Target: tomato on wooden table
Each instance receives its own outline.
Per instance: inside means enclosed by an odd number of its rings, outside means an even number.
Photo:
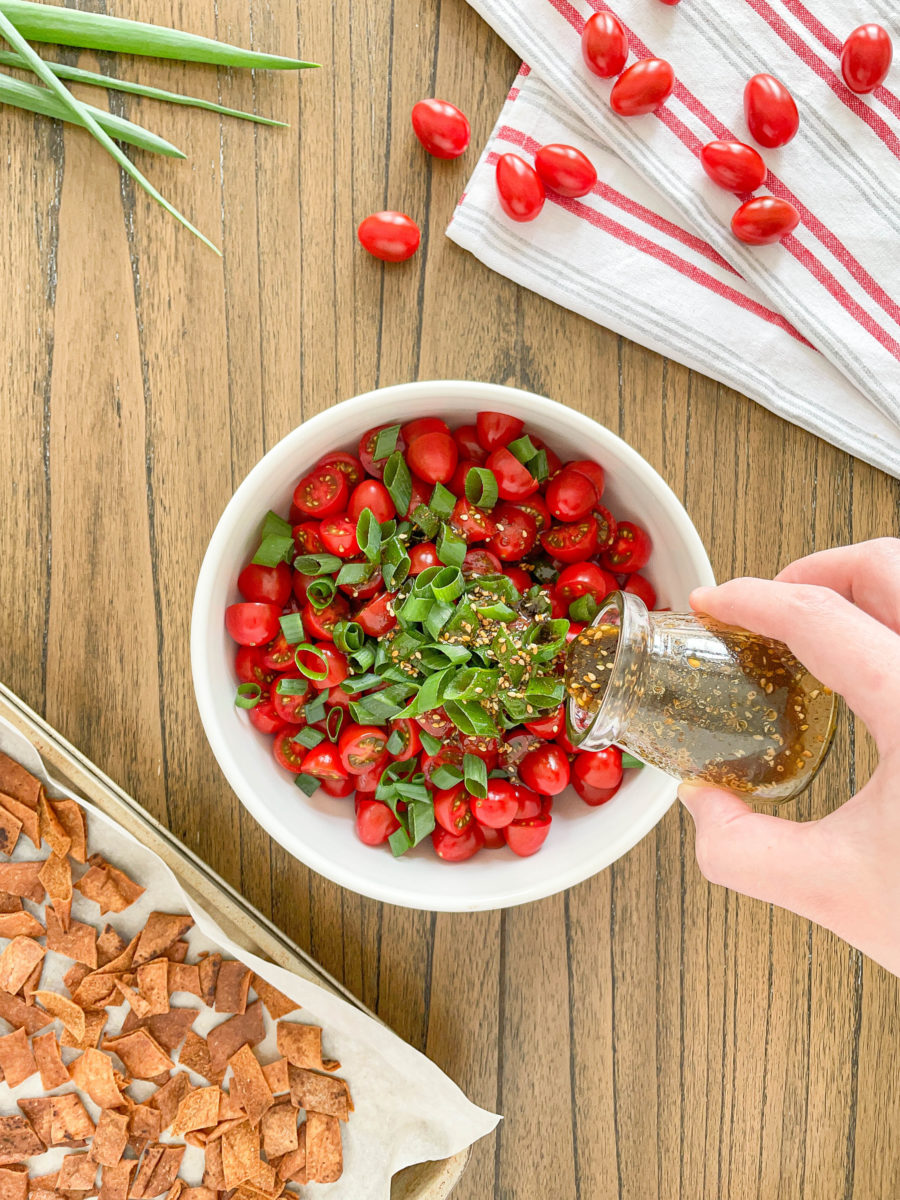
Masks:
[[[247,711],[252,724],[263,734],[274,734],[285,729],[285,722],[276,711],[271,697],[264,697],[253,707]]]
[[[543,795],[557,795],[567,787],[570,779],[570,768],[567,755],[560,746],[554,743],[544,743],[537,749],[526,755],[519,765],[519,776],[526,786]]]
[[[486,467],[495,475],[500,499],[510,501],[521,501],[540,489],[538,481],[518,458],[504,447],[494,450],[488,457]]]
[[[566,467],[549,481],[545,494],[546,504],[551,514],[559,520],[568,523],[579,521],[588,516],[599,501],[599,496],[594,482],[581,472]]]
[[[865,94],[873,92],[882,84],[891,66],[893,52],[891,39],[885,29],[875,23],[867,23],[853,30],[843,44],[841,56],[841,68],[844,81],[854,93]]]
[[[333,467],[343,472],[347,477],[348,486],[351,490],[361,483],[364,477],[363,465],[358,458],[348,452],[334,451],[327,454],[320,459],[317,466],[324,466]]]
[[[484,835],[478,823],[473,820],[461,834],[456,835],[439,826],[432,832],[432,843],[438,857],[447,862],[458,862],[468,860],[483,847],[485,842]]]
[[[418,249],[421,238],[419,227],[413,219],[404,213],[393,211],[382,211],[370,215],[360,223],[357,233],[361,245],[373,256],[383,261],[397,263],[409,259]]]
[[[453,528],[464,538],[467,543],[473,543],[487,540],[496,534],[496,524],[490,515],[470,503],[466,498],[462,497],[457,502],[452,511],[450,521]]]
[[[496,169],[496,184],[501,206],[508,217],[517,222],[523,223],[532,221],[540,214],[545,202],[545,192],[543,183],[534,168],[518,155],[510,152],[499,157]]]
[[[291,568],[287,563],[282,562],[273,567],[249,563],[238,575],[238,589],[247,601],[253,602],[270,603],[283,608],[289,599],[291,592]]]
[[[518,560],[526,556],[535,546],[537,539],[537,528],[534,518],[528,513],[508,503],[502,503],[494,509],[492,515],[496,523],[497,531],[487,544],[487,549],[499,559],[505,562]]]
[[[435,544],[431,542],[423,542],[409,548],[408,553],[410,561],[410,575],[414,576],[431,567],[442,565],[438,556]]]
[[[379,523],[383,523],[394,517],[396,512],[395,506],[386,487],[379,480],[365,480],[356,486],[351,494],[348,506],[348,515],[355,524],[363,511],[368,509]]]
[[[701,148],[699,155],[700,163],[708,177],[720,187],[733,192],[751,192],[762,186],[767,174],[767,168],[760,154],[753,147],[735,140],[720,140],[709,142]]]
[[[624,116],[646,115],[655,111],[668,99],[674,89],[675,79],[673,68],[668,61],[656,58],[647,58],[638,61],[624,71],[616,81],[610,94],[610,105],[617,114]]]
[[[637,573],[633,573],[629,577],[622,591],[636,595],[644,602],[648,609],[655,609],[657,602],[657,595],[651,583],[643,576]]]
[[[602,560],[603,566],[608,570],[618,574],[639,571],[649,560],[652,549],[652,545],[649,535],[633,522],[625,521],[619,523],[615,540],[610,548],[603,553]]]
[[[281,607],[272,603],[252,602],[244,602],[230,605],[226,608],[225,617],[226,628],[233,640],[244,646],[258,646],[269,642],[278,634],[280,627]]]
[[[568,604],[588,594],[599,604],[610,592],[617,590],[618,585],[613,576],[592,562],[582,562],[569,565],[563,569],[555,585],[555,592]]]
[[[394,628],[397,622],[392,606],[396,593],[382,592],[367,603],[356,615],[355,619],[367,635],[374,637],[380,637]]]
[[[796,104],[789,90],[775,77],[765,72],[754,76],[745,84],[744,97],[744,109],[746,122],[753,138],[764,147],[773,148],[785,145],[796,135],[799,127],[799,115]]]
[[[374,766],[383,765],[388,759],[387,743],[388,733],[384,727],[351,724],[342,730],[338,743],[340,758],[345,771],[354,775],[362,775]]]
[[[400,828],[400,822],[388,806],[379,801],[372,799],[357,802],[355,823],[357,835],[364,844],[375,846],[386,842],[393,832]]]
[[[346,514],[341,514],[336,516],[327,518],[322,521],[320,531],[320,537],[324,550],[339,557],[346,558],[358,555],[360,551],[356,536],[357,521]]]
[[[306,633],[318,639],[333,641],[335,624],[348,620],[350,616],[350,608],[347,600],[340,593],[336,593],[329,604],[319,610],[308,601],[302,611],[301,617]]]
[[[436,789],[432,795],[436,823],[443,829],[456,836],[461,835],[474,820],[470,805],[470,798],[463,785],[459,783],[448,789]]]
[[[482,411],[476,415],[476,431],[478,440],[485,451],[489,452],[506,445],[520,436],[524,429],[524,420],[507,414],[490,411]]]
[[[383,424],[366,431],[362,436],[358,445],[359,458],[366,472],[380,480],[383,476],[387,457],[376,460],[374,454],[379,433],[383,430],[391,427],[391,424]],[[398,434],[395,448],[403,451],[406,447],[402,435]]]
[[[428,152],[435,157],[443,159],[453,159],[463,154],[469,145],[471,134],[469,121],[459,108],[447,101],[431,98],[417,102],[412,109],[412,125],[417,138]]]
[[[263,691],[267,691],[278,673],[263,665],[261,648],[254,646],[240,646],[235,657],[235,668],[238,679],[242,683],[249,682],[259,684]]]
[[[583,561],[593,556],[598,546],[598,526],[594,516],[589,516],[576,523],[555,525],[540,535],[541,544],[547,553],[560,562],[565,563],[574,563]]]
[[[343,764],[337,747],[330,742],[324,741],[304,753],[301,768],[302,774],[307,774],[319,779],[346,779],[349,773]]]
[[[308,752],[303,746],[293,741],[297,731],[295,728],[283,730],[276,735],[273,747],[273,753],[276,760],[283,768],[295,774],[301,773],[304,761]]]
[[[293,496],[293,503],[303,514],[320,519],[342,513],[346,508],[349,495],[349,487],[346,474],[341,470],[332,466],[320,466],[315,468],[298,483]]]
[[[800,220],[799,213],[791,203],[778,197],[766,196],[752,199],[740,206],[733,215],[731,223],[732,231],[739,240],[749,245],[766,245],[779,242],[796,228]]]
[[[540,147],[535,157],[535,168],[545,187],[565,197],[576,198],[587,195],[597,183],[597,171],[587,156],[575,147],[566,144],[553,143]]]
[[[297,656],[300,663],[309,670],[319,675],[325,674],[323,678],[311,678],[310,681],[317,690],[327,690],[342,682],[350,673],[345,655],[328,642],[315,644],[315,653],[300,651]]]
[[[394,761],[406,761],[416,757],[422,747],[418,724],[414,720],[407,718],[398,718],[390,721],[390,740],[396,734],[403,744],[399,751],[389,751]]]
[[[581,42],[583,59],[590,71],[599,77],[608,78],[618,75],[623,69],[629,54],[627,35],[621,23],[611,12],[599,12],[594,14],[585,22]]]
[[[477,427],[473,425],[463,425],[452,431],[452,435],[457,444],[461,460],[468,460],[477,465],[483,463],[488,453],[479,440]]]
[[[417,436],[409,445],[406,456],[410,470],[425,482],[435,484],[439,482],[445,484],[452,478],[458,461],[458,450],[455,440],[447,433],[435,431]]]
[[[527,857],[532,855],[540,849],[547,837],[552,820],[551,814],[547,813],[533,818],[514,821],[503,830],[509,848],[520,857]]]
[[[489,779],[486,798],[470,797],[469,804],[473,815],[479,824],[496,829],[501,829],[508,825],[516,818],[518,809],[518,800],[515,787],[508,779]]]

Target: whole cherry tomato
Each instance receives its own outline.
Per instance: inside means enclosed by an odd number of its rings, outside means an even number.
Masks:
[[[409,548],[408,555],[410,559],[410,569],[409,574],[414,576],[431,567],[442,565],[438,556],[435,544],[431,542],[424,542]]]
[[[289,727],[278,713],[271,698],[267,697],[259,701],[252,709],[248,710],[248,715],[253,725],[261,732],[265,734],[275,734]],[[296,726],[291,726],[292,730],[296,733]]]
[[[355,523],[364,509],[369,509],[380,524],[389,520],[395,515],[395,506],[386,487],[380,482],[376,480],[366,480],[356,486],[351,495],[348,506],[348,515]]]
[[[337,780],[327,779],[320,782],[321,790],[331,797],[338,798],[345,798],[356,792],[356,779],[351,776],[343,780]]]
[[[286,562],[280,562],[274,568],[250,563],[238,575],[238,589],[247,601],[274,604],[283,608],[291,595],[291,568]]]
[[[515,820],[529,820],[541,815],[542,807],[542,797],[535,792],[521,784],[513,785],[517,804],[517,809]]]
[[[622,755],[621,750],[614,745],[601,750],[593,752],[583,752],[576,754],[573,766],[573,776],[582,780],[593,787],[602,788],[616,788],[623,778]]]
[[[637,595],[645,604],[649,610],[656,607],[657,598],[655,590],[648,580],[642,575],[635,573],[629,576],[623,591]]]
[[[449,862],[456,862],[463,861],[471,857],[483,847],[485,842],[484,835],[478,823],[473,820],[459,835],[451,833],[439,826],[434,829],[431,836],[434,849],[439,858]]]
[[[598,549],[598,523],[592,515],[583,520],[572,524],[555,525],[540,535],[540,540],[543,547],[550,556],[563,563],[576,563],[591,558]]]
[[[373,256],[386,262],[401,262],[410,258],[418,249],[421,238],[419,227],[408,215],[393,211],[385,211],[370,215],[362,221],[358,228],[358,238],[363,247]]]
[[[522,781],[526,786],[543,795],[556,795],[563,791],[569,783],[570,771],[568,757],[561,747],[554,743],[544,743],[538,748],[527,754],[519,765],[519,774]]]
[[[432,796],[436,822],[441,828],[456,836],[462,834],[468,826],[472,824],[474,819],[470,809],[469,796],[461,782],[449,789],[436,789]]]
[[[560,731],[564,727],[565,717],[565,705],[561,705],[558,709],[548,715],[525,723],[525,728],[530,732],[542,738],[549,740],[556,738]]]
[[[889,35],[880,25],[869,23],[854,29],[844,42],[841,55],[841,68],[844,81],[851,90],[858,94],[871,93],[879,87],[887,75],[892,61],[892,43]]]
[[[437,431],[419,435],[410,443],[406,456],[409,467],[419,478],[428,483],[447,483],[452,477],[458,461],[458,449],[453,437],[446,433]]]
[[[544,186],[534,168],[519,156],[508,152],[499,158],[496,169],[496,184],[502,209],[511,219],[518,222],[530,222],[538,216],[544,206],[545,198]]]
[[[624,116],[634,116],[652,113],[666,101],[673,91],[675,78],[671,64],[665,60],[654,58],[647,58],[638,61],[624,71],[616,81],[610,94],[610,105],[617,114]]]
[[[414,439],[424,434],[438,432],[446,434],[452,433],[449,426],[443,419],[436,417],[425,417],[414,419],[401,426],[400,435],[408,446]]]
[[[225,621],[227,631],[234,640],[243,646],[258,646],[269,642],[279,633],[280,627],[281,607],[272,603],[247,602],[232,604],[226,608]]]
[[[412,123],[415,134],[425,149],[433,156],[443,159],[452,159],[460,156],[469,145],[471,133],[469,122],[461,110],[449,102],[437,99],[425,99],[415,104],[412,110]]]
[[[702,167],[709,178],[720,187],[733,192],[751,192],[762,186],[768,170],[758,151],[746,144],[738,141],[712,141],[703,146],[699,156]]]
[[[625,521],[619,523],[616,538],[611,547],[602,556],[603,567],[616,574],[629,573],[640,570],[648,562],[652,549],[652,544],[648,534],[633,522]]]
[[[799,116],[796,104],[790,92],[780,81],[771,75],[762,73],[753,76],[745,86],[744,95],[745,118],[751,135],[762,147],[773,148],[787,144],[796,134],[799,126]]]
[[[508,825],[516,818],[518,809],[518,800],[515,787],[508,779],[489,779],[486,798],[470,797],[469,804],[473,815],[479,824],[496,829],[500,829]]]
[[[749,200],[739,207],[733,215],[731,223],[732,231],[739,240],[750,245],[765,245],[779,242],[796,228],[800,220],[799,213],[791,203],[778,197],[764,196]]]
[[[573,773],[572,784],[575,791],[586,804],[592,807],[597,807],[608,802],[619,790],[621,783],[609,788],[598,788],[588,783]]]
[[[373,799],[366,799],[356,804],[356,832],[361,841],[368,845],[381,845],[400,827],[400,822],[388,806],[381,802]]]
[[[539,482],[524,465],[507,448],[499,448],[489,455],[486,465],[496,478],[500,499],[510,501],[520,501],[539,490]]]
[[[512,851],[521,857],[527,857],[537,852],[543,844],[549,832],[552,818],[548,813],[530,819],[514,821],[504,829],[507,844]]]
[[[533,517],[528,513],[507,503],[502,503],[495,508],[492,514],[497,526],[497,533],[487,542],[487,550],[502,561],[515,561],[526,556],[534,546],[537,540],[537,528]],[[466,557],[468,561],[471,550]]]
[[[557,519],[566,522],[574,522],[584,519],[599,501],[596,488],[591,480],[581,472],[566,467],[549,481],[545,495],[547,507]]]
[[[597,173],[592,163],[583,152],[570,145],[554,143],[542,146],[535,156],[535,169],[546,187],[563,196],[575,198],[587,195],[597,183]]]
[[[482,411],[477,414],[476,421],[476,432],[478,440],[484,451],[489,452],[506,445],[521,436],[524,429],[524,420],[507,414],[488,411]]]
[[[595,75],[606,78],[618,75],[624,67],[628,57],[629,50],[626,32],[619,20],[612,13],[599,12],[592,15],[585,23],[582,35],[582,54],[586,65]]]

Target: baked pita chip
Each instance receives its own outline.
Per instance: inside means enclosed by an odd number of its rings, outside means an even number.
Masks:
[[[69,855],[76,861],[83,864],[86,860],[87,837],[86,822],[84,810],[73,800],[69,798],[54,798],[50,803],[53,812],[70,840]]]
[[[340,1062],[333,1060],[322,1060],[322,1029],[318,1026],[279,1021],[276,1030],[278,1051],[291,1064],[297,1067],[331,1072],[340,1068]]]
[[[91,1159],[88,1152],[66,1155],[62,1160],[57,1181],[57,1190],[64,1192],[69,1191],[89,1192],[93,1191],[97,1173],[97,1163]]]
[[[298,1149],[298,1109],[289,1103],[278,1103],[263,1114],[261,1121],[261,1134],[263,1149],[268,1161]]]
[[[291,1066],[289,1071],[291,1084],[291,1100],[297,1107],[334,1116],[343,1121],[349,1120],[349,1114],[354,1110],[347,1082],[342,1079]]]
[[[97,934],[94,926],[75,920],[70,920],[67,930],[63,929],[62,924],[55,910],[48,906],[45,912],[46,920],[47,949],[84,964],[93,970],[98,967],[97,947]]]
[[[0,853],[7,855],[12,855],[23,827],[23,823],[5,807],[0,807]]]
[[[37,811],[9,796],[0,793],[0,808],[2,808],[21,823],[22,831],[34,846],[36,850],[40,844],[39,820]]]
[[[39,876],[44,865],[44,861],[26,861],[28,862],[0,863],[0,889],[4,892],[30,900],[38,905],[44,902],[45,892]]]
[[[101,1109],[119,1109],[127,1106],[127,1098],[123,1096],[117,1082],[112,1062],[109,1056],[96,1048],[88,1048],[70,1064],[69,1069],[72,1080],[78,1089],[86,1094]]]
[[[130,1193],[132,1200],[147,1200],[169,1190],[176,1178],[185,1150],[185,1146],[171,1146],[159,1143],[147,1147],[143,1156]]]
[[[0,1016],[15,1028],[23,1027],[28,1034],[32,1035],[50,1024],[53,1018],[34,1005],[26,1002],[19,996],[0,990]]]
[[[59,1044],[55,1033],[49,1031],[33,1038],[32,1049],[44,1089],[50,1091],[70,1081],[69,1070],[63,1062],[61,1057]]]
[[[26,1158],[44,1153],[44,1145],[32,1126],[24,1116],[0,1116],[0,1166],[21,1165]]]
[[[270,1089],[275,1096],[286,1093],[290,1090],[289,1075],[288,1071],[289,1065],[286,1059],[280,1058],[262,1066],[262,1070]]]
[[[247,1121],[242,1121],[222,1135],[222,1163],[226,1190],[237,1187],[256,1173],[260,1160],[260,1145],[259,1132]]]
[[[20,1028],[5,1036],[0,1036],[0,1065],[6,1085],[13,1089],[36,1073],[38,1069],[36,1061],[24,1029]]]
[[[190,1093],[180,1102],[176,1115],[169,1128],[169,1133],[176,1138],[192,1131],[212,1128],[217,1124],[221,1091],[218,1086],[213,1086],[197,1089]]]
[[[300,1008],[301,1006],[258,975],[254,974],[252,978],[252,985],[273,1020],[277,1021]]]
[[[234,1076],[232,1088],[252,1125],[257,1125],[265,1112],[274,1105],[274,1098],[263,1073],[262,1068],[251,1048],[245,1044],[229,1060]]]
[[[0,1168],[0,1200],[25,1200],[33,1181],[29,1180],[28,1170],[26,1166],[9,1165]]]
[[[149,1033],[146,1029],[140,1028],[126,1034],[105,1039],[102,1044],[102,1050],[112,1050],[122,1060],[129,1075],[137,1079],[152,1080],[161,1074],[174,1068],[174,1062]]]
[[[244,1043],[254,1047],[264,1040],[265,1030],[261,1001],[256,1001],[248,1006],[244,1014],[235,1015],[214,1028],[207,1035],[212,1069],[216,1078],[225,1071],[228,1061]]]
[[[306,1125],[306,1173],[309,1182],[332,1183],[340,1178],[343,1167],[340,1123],[336,1117],[308,1111]]]
[[[225,960],[221,964],[217,977],[215,995],[215,1011],[243,1014],[246,1010],[252,971],[236,960]]]
[[[45,949],[30,937],[24,936],[15,936],[0,954],[0,989],[14,994],[22,988],[35,968],[40,964],[45,954]]]
[[[35,998],[42,1008],[61,1022],[65,1030],[70,1033],[72,1037],[79,1041],[84,1040],[86,1029],[86,1013],[77,1003],[57,992],[45,990],[40,990],[35,993]]]
[[[90,1156],[96,1163],[105,1167],[118,1165],[122,1158],[129,1139],[129,1115],[125,1112],[105,1108],[101,1113],[97,1124],[90,1152]]]
[[[139,937],[133,964],[137,967],[161,955],[184,935],[194,924],[193,918],[185,914],[172,914],[160,912],[151,912],[145,926]]]
[[[70,850],[72,841],[46,795],[42,789],[38,805],[39,831],[42,843],[46,842],[50,847],[53,854],[63,858],[67,856]]]
[[[24,804],[28,807],[36,811],[38,807],[42,785],[39,780],[13,759],[4,754],[0,754],[0,792]]]
[[[132,1176],[137,1166],[137,1160],[122,1160],[114,1166],[102,1166],[101,1171],[101,1185],[97,1200],[128,1200]]]

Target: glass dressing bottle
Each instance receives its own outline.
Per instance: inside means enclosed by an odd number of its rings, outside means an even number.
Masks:
[[[793,798],[809,785],[828,753],[835,729],[836,697],[807,671],[785,645],[751,632],[722,624],[705,615],[650,612],[637,596],[617,591],[608,598],[591,626],[581,632],[569,646],[566,669],[568,736],[580,750],[598,750],[615,743],[648,763],[684,780],[705,781],[763,803],[780,803]]]

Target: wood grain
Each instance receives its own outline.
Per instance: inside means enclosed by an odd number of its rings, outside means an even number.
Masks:
[[[476,1146],[459,1200],[698,1200],[891,1200],[900,1194],[900,1004],[897,982],[832,936],[791,915],[706,885],[694,862],[691,821],[677,807],[629,856],[564,896],[502,914],[431,916],[385,907],[342,891],[285,856],[239,806],[216,768],[195,714],[187,658],[192,589],[205,544],[230,493],[262,453],[305,417],[364,389],[414,378],[477,378],[534,388],[591,415],[628,439],[684,498],[721,576],[768,573],[813,548],[899,531],[900,485],[719,385],[561,310],[492,274],[442,236],[471,164],[426,161],[409,133],[408,109],[422,95],[446,95],[472,115],[474,144],[485,140],[518,63],[462,0],[224,0],[116,0],[115,11],[322,61],[318,73],[258,76],[140,61],[115,64],[118,71],[289,119],[290,131],[263,129],[117,96],[116,109],[170,137],[190,155],[186,163],[140,161],[156,183],[223,248],[218,260],[119,177],[86,135],[10,110],[1,110],[4,352],[0,366],[0,554],[0,677],[413,1043],[426,1050],[479,1102],[505,1112],[498,1134]],[[423,251],[407,265],[387,270],[357,251],[354,227],[367,212],[387,205],[422,218]],[[848,719],[822,778],[799,806],[800,816],[820,815],[867,777],[875,761],[870,739]]]

